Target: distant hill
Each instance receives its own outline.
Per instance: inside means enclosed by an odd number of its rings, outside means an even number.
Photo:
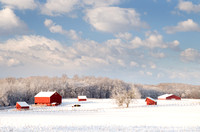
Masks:
[[[144,98],[148,96],[155,98],[158,98],[156,97],[166,93],[170,93],[174,94],[183,98],[190,98],[199,99],[200,97],[200,87],[199,85],[195,85],[179,83],[161,83],[157,85],[149,85],[135,84],[135,87],[137,87],[141,94],[141,97]]]

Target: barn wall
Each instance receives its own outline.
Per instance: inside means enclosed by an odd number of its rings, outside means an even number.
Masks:
[[[181,100],[181,98],[175,95],[173,95],[166,98],[167,99],[172,99]]]
[[[20,109],[18,110],[23,109],[29,109],[29,106],[26,106],[22,107],[17,103],[16,105],[16,109]]]
[[[21,107],[17,102],[16,107],[17,109],[21,109]]]
[[[78,101],[87,101],[87,99],[78,99]]]
[[[157,105],[157,102],[154,101],[148,98],[146,98],[146,101],[147,105]]]
[[[50,102],[50,97],[35,97],[35,104],[38,104],[36,103],[41,104],[49,104]]]
[[[62,103],[62,99],[61,94],[60,96],[57,92],[53,94],[50,98],[50,103],[57,102],[55,103],[61,104]]]

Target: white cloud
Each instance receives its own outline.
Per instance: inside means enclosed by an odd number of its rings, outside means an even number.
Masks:
[[[153,57],[158,58],[164,58],[165,56],[165,54],[161,52],[152,52],[149,54]]]
[[[92,6],[93,7],[103,7],[107,6],[116,5],[120,3],[120,0],[83,0],[83,2],[82,0],[83,4]]]
[[[151,72],[146,72],[146,73],[148,76],[152,76],[154,74]]]
[[[76,17],[75,11],[80,9],[82,10],[94,8],[101,7],[105,7],[113,5],[116,5],[120,3],[120,0],[87,0],[47,0],[46,3],[42,4],[41,3],[40,10],[41,8],[41,13],[47,15],[52,16],[63,15],[67,15],[72,17]]]
[[[132,34],[127,32],[123,33],[121,33],[115,34],[115,37],[125,40],[130,40],[132,38]]]
[[[144,47],[152,49],[157,48],[173,48],[178,46],[179,45],[179,41],[175,40],[172,42],[164,42],[163,40],[163,36],[157,33],[147,33],[146,35],[146,39],[142,40],[141,38],[137,37],[134,38],[130,43],[131,43],[131,47],[134,48]]]
[[[36,4],[34,1],[35,0],[0,0],[1,3],[6,6],[10,8],[14,8],[22,10],[29,9],[35,9],[37,5]]]
[[[125,63],[123,59],[116,53],[112,53],[111,48],[109,48],[105,45],[101,45],[93,41],[89,41],[85,40],[75,44],[73,46],[67,47],[63,46],[57,41],[49,39],[44,37],[38,36],[23,36],[18,38],[9,40],[4,43],[0,44],[0,52],[1,60],[0,60],[2,65],[14,66],[20,64],[26,65],[29,64],[35,65],[36,67],[40,67],[40,65],[45,65],[49,67],[53,67],[56,66],[56,68],[70,68],[75,70],[77,68],[83,68],[84,66],[88,69],[93,68],[97,68],[103,66],[109,65],[113,65],[123,67],[125,66]],[[8,58],[6,60],[6,62],[4,58]]]
[[[21,64],[22,63],[18,60],[14,58],[10,58],[5,56],[4,57],[0,56],[0,65],[5,65],[9,67],[17,66]]]
[[[27,27],[25,23],[21,20],[20,19],[20,18],[16,16],[14,12],[10,9],[9,8],[5,8],[5,9],[0,10],[0,35],[16,34],[16,33],[20,34],[18,33],[23,33],[27,31]]]
[[[152,64],[154,63],[150,64],[150,68],[153,69],[155,69],[157,67],[156,64]]]
[[[89,74],[87,73],[96,74],[101,73],[101,75],[116,74],[119,72],[128,72],[129,75],[134,73],[136,77],[142,75],[146,77],[157,76],[159,77],[157,71],[159,71],[161,67],[157,67],[156,60],[149,55],[149,54],[155,50],[144,50],[144,48],[138,49],[132,49],[129,42],[125,42],[119,39],[115,39],[100,43],[90,40],[83,40],[77,41],[70,46],[64,45],[55,40],[49,39],[45,37],[32,35],[30,36],[24,36],[18,37],[14,39],[10,39],[3,43],[0,43],[0,67],[7,70],[11,70],[15,68],[22,71],[25,75],[28,71],[29,75],[34,75],[39,73],[48,75],[50,71],[56,71],[57,75],[64,73],[70,73],[74,74],[76,73]],[[171,75],[165,74],[167,72],[163,72],[163,78],[167,76],[171,78]],[[46,21],[46,25],[49,26],[54,22]],[[30,71],[30,66],[33,72]],[[159,54],[161,52],[154,52]],[[141,60],[141,55],[143,56]]]
[[[68,31],[63,29],[62,26],[58,25],[55,24],[52,20],[48,19],[47,18],[44,22],[44,24],[50,31],[50,32],[54,33],[58,33],[66,36],[74,40],[77,40],[81,38],[79,36],[74,29],[73,31],[72,29]]]
[[[199,62],[200,60],[200,52],[198,50],[190,48],[189,48],[187,49],[186,49],[180,53],[181,59],[184,61],[190,61]]]
[[[144,65],[141,65],[142,68],[146,68],[146,65],[142,64]]]
[[[190,1],[188,1],[180,0],[178,5],[177,8],[182,11],[186,11],[188,13],[193,12],[198,13],[196,12],[200,12],[200,4],[194,5],[196,4],[194,4]]]
[[[200,26],[195,22],[191,19],[187,19],[189,20],[183,21],[178,23],[177,26],[173,26],[165,27],[164,30],[168,33],[170,34],[178,32],[185,32],[192,31],[196,31],[200,32]]]
[[[76,8],[74,7],[78,4],[78,0],[47,0],[45,4],[41,5],[41,11],[43,14],[53,16],[66,14],[71,12]]]
[[[122,32],[130,30],[137,30],[141,28],[146,28],[148,27],[146,23],[141,21],[140,18],[139,14],[133,9],[129,9],[116,7],[97,7],[99,8],[89,9],[86,12],[85,20],[93,26],[96,30],[104,32],[112,32],[110,33]]]
[[[130,66],[134,67],[138,67],[139,65],[137,62],[133,61],[131,61],[130,64]]]

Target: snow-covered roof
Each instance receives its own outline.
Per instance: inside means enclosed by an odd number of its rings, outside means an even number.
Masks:
[[[25,102],[17,102],[20,106],[25,107],[30,106]]]
[[[33,97],[51,97],[56,91],[52,92],[40,92],[36,95]]]
[[[170,96],[174,94],[165,94],[157,97],[160,98],[165,98]]]
[[[148,98],[156,102],[158,102],[156,100],[150,97],[146,97]]]
[[[85,96],[78,96],[79,99],[87,99],[87,97]]]

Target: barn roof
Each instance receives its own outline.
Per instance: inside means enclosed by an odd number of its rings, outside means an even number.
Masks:
[[[85,96],[78,96],[79,99],[87,99],[87,97]]]
[[[165,94],[163,95],[157,97],[159,98],[164,98],[174,95],[172,94]]]
[[[52,92],[40,92],[36,95],[33,97],[51,97],[56,91]]]
[[[17,102],[20,106],[25,107],[30,106],[25,102]]]
[[[156,100],[150,97],[146,97],[148,98],[156,102],[158,102]]]

